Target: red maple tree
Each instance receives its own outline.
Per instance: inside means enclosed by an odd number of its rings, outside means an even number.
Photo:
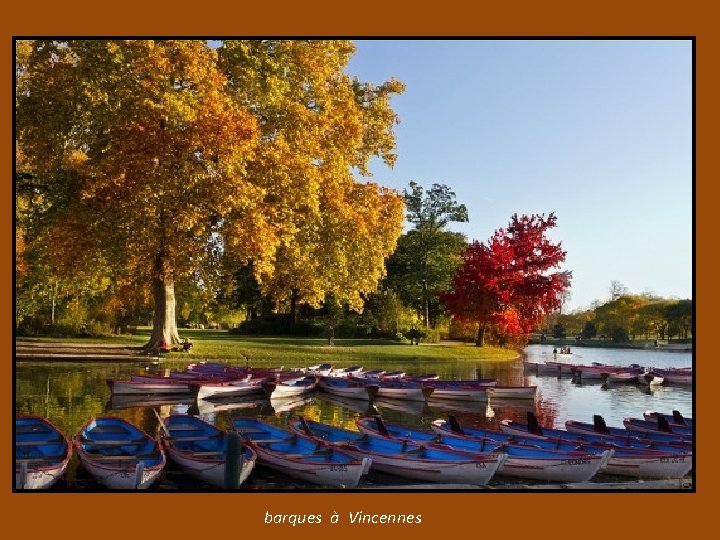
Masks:
[[[466,250],[463,263],[454,276],[451,289],[440,295],[441,300],[452,315],[461,321],[479,324],[476,345],[483,346],[486,328],[492,326],[501,334],[521,339],[525,344],[529,335],[540,323],[547,314],[561,306],[562,292],[570,286],[571,272],[567,271],[548,272],[565,262],[566,252],[562,250],[561,243],[553,243],[546,235],[548,229],[556,226],[556,216],[552,212],[547,218],[543,215],[519,216],[513,215],[507,228],[497,230],[487,243],[474,241]]]

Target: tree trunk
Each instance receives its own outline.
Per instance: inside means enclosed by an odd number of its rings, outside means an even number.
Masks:
[[[484,347],[485,324],[480,324],[478,328],[478,331],[476,339],[475,344],[478,347]]]
[[[146,347],[151,349],[158,348],[163,341],[170,347],[175,344],[179,344],[180,340],[177,328],[175,311],[176,305],[174,290],[174,280],[172,271],[168,269],[163,256],[158,254],[155,262],[153,276],[153,286],[154,306],[152,334]]]
[[[290,304],[290,321],[292,325],[297,321],[297,306],[298,290],[294,288],[291,289]]]

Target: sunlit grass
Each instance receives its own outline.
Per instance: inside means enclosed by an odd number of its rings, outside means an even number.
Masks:
[[[255,337],[232,334],[225,331],[180,329],[181,338],[189,337],[194,346],[190,353],[173,352],[162,356],[171,363],[193,362],[205,360],[217,360],[256,366],[274,366],[297,367],[327,362],[334,365],[371,364],[381,363],[390,367],[393,363],[406,365],[413,362],[452,361],[460,360],[493,362],[516,359],[518,355],[517,351],[492,347],[479,348],[470,343],[452,343],[412,345],[391,340],[373,339],[336,339],[333,347],[329,346],[326,339],[286,337]],[[131,346],[140,346],[147,342],[150,332],[149,328],[141,328],[133,335],[114,336],[79,340],[66,339],[42,340],[68,342],[79,341],[86,344],[125,344]]]

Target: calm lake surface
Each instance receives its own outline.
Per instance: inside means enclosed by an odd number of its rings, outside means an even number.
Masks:
[[[652,387],[629,384],[602,385],[600,381],[580,384],[566,377],[539,376],[526,372],[521,358],[513,362],[480,363],[465,361],[436,363],[427,361],[409,363],[404,366],[393,365],[390,370],[404,369],[409,373],[419,374],[432,372],[449,379],[496,378],[499,385],[538,385],[536,400],[493,400],[488,403],[447,402],[430,400],[427,404],[401,401],[383,400],[371,405],[367,402],[337,398],[318,391],[301,399],[258,399],[221,403],[197,402],[193,397],[161,398],[112,397],[106,382],[107,378],[122,378],[136,372],[155,371],[157,367],[138,363],[112,363],[20,362],[16,364],[15,397],[16,415],[34,414],[48,418],[71,439],[85,423],[96,415],[109,414],[123,417],[154,435],[158,430],[157,410],[163,417],[174,412],[196,414],[224,429],[230,429],[232,418],[238,416],[259,417],[282,426],[293,416],[302,415],[310,419],[354,429],[356,419],[369,414],[381,414],[386,421],[426,427],[432,421],[454,413],[461,423],[493,429],[504,419],[525,421],[527,411],[533,411],[544,426],[562,427],[567,419],[591,422],[594,414],[602,415],[609,426],[622,426],[622,419],[628,416],[640,417],[645,410],[669,411],[678,410],[685,416],[693,416],[693,391],[690,385],[667,385]],[[571,362],[581,364],[599,362],[614,365],[637,364],[654,367],[692,367],[692,353],[637,350],[575,348]],[[297,484],[280,474],[258,467],[245,487],[252,489],[315,489],[310,484]],[[58,490],[99,489],[77,463],[75,456],[66,473],[66,479],[56,484]],[[155,489],[201,490],[205,488],[170,466]],[[524,359],[531,362],[552,361],[552,346],[532,345],[525,350]],[[370,479],[370,483],[404,483],[387,475]],[[387,367],[379,364],[364,364],[365,370]],[[164,363],[162,368],[181,367],[185,364]]]

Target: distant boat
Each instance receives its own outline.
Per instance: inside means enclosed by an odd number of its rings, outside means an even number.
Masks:
[[[147,489],[157,478],[166,464],[165,454],[157,441],[139,428],[121,418],[112,416],[98,416],[81,428],[74,441],[75,449],[82,465],[100,483],[111,489]]]
[[[189,474],[213,486],[222,488],[226,487],[226,467],[228,455],[227,433],[197,417],[185,414],[175,414],[167,417],[163,420],[163,435],[161,439],[164,448],[170,458]],[[237,468],[237,476],[236,480],[238,487],[246,480],[255,466],[257,456],[252,448],[246,446],[241,449],[242,462]]]
[[[243,398],[253,395],[264,394],[269,395],[276,384],[268,379],[252,379],[248,381],[244,380],[236,381],[209,383],[201,383],[197,388],[197,400],[227,399],[231,397],[236,398]]]
[[[318,383],[316,376],[312,375],[301,378],[288,381],[285,381],[262,383],[266,385],[272,384],[272,388],[268,388],[270,396],[277,398],[295,396],[308,393],[315,389]]]
[[[59,429],[47,419],[37,416],[20,416],[15,419],[15,488],[25,490],[47,489],[56,483],[66,470],[71,456],[71,446],[69,441]]]
[[[363,370],[363,366],[351,366],[349,367],[332,369],[327,376],[332,377],[338,377],[343,378],[350,377],[359,376]]]
[[[665,383],[689,385],[693,384],[693,372],[692,368],[669,368],[663,369],[657,368],[653,368],[650,372],[652,374],[663,379]]]
[[[379,398],[385,398],[412,401],[418,401],[425,402],[429,396],[433,393],[434,389],[432,386],[427,386],[427,383],[411,382],[407,382],[400,380],[386,380],[382,379],[371,383],[378,387],[376,395]]]
[[[378,386],[374,382],[365,381],[354,378],[335,376],[337,377],[321,377],[318,384],[319,388],[326,392],[344,397],[369,400],[373,399],[378,392]]]

